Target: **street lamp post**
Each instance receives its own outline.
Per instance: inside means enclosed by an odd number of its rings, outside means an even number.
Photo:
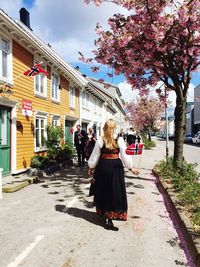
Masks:
[[[168,126],[168,119],[167,104],[167,97],[166,88],[165,90],[165,113],[166,127],[166,159],[168,159],[169,155],[169,141]]]

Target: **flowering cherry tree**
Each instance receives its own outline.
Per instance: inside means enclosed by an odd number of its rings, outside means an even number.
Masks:
[[[164,102],[159,100],[159,99],[154,98],[142,97],[142,98],[135,100],[130,101],[126,106],[127,114],[127,118],[135,128],[141,132],[148,132],[149,136],[149,140],[150,138],[150,132],[156,125],[157,120],[160,119],[162,112],[163,114],[165,104]]]
[[[117,75],[123,73],[128,81],[134,89],[139,89],[141,96],[148,94],[150,86],[156,86],[160,80],[162,81],[166,89],[175,91],[176,95],[175,124],[174,165],[181,169],[183,162],[183,144],[185,129],[185,115],[187,95],[192,73],[197,70],[200,63],[199,59],[200,49],[200,0],[194,0],[114,0],[110,1],[102,0],[85,0],[86,3],[93,2],[98,6],[103,2],[112,2],[118,5],[122,6],[130,11],[130,15],[126,16],[120,14],[116,14],[107,21],[111,29],[104,32],[101,26],[97,23],[96,31],[99,37],[96,42],[97,49],[95,50],[93,59],[86,59],[81,55],[83,61],[90,62],[94,61],[105,64],[114,69],[114,74]]]

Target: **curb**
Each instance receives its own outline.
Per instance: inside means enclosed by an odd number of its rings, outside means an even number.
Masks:
[[[7,193],[12,193],[17,191],[37,181],[38,179],[38,177],[33,177],[31,178],[27,178],[26,180],[26,178],[20,181],[16,181],[9,183],[11,184],[6,184],[2,186],[2,192]]]
[[[154,174],[157,179],[157,185],[159,190],[167,199],[168,204],[170,205],[170,209],[172,210],[176,220],[179,226],[179,228],[184,239],[187,245],[187,247],[194,263],[196,267],[200,267],[200,245],[196,244],[192,237],[192,226],[189,220],[183,213],[184,212],[178,211],[178,210],[175,204],[177,202],[177,198],[169,192],[170,190],[168,185],[160,180],[158,175],[155,170],[152,170],[153,176]]]

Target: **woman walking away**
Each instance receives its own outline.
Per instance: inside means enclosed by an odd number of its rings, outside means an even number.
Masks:
[[[92,128],[89,128],[88,131],[87,136],[87,140],[85,148],[85,156],[86,160],[88,160],[94,148],[96,140],[95,135],[93,132]]]
[[[95,190],[94,195],[96,206],[96,210],[97,214],[101,216],[105,216],[106,220],[105,228],[109,230],[118,231],[118,228],[114,226],[112,220],[120,220],[127,221],[127,200],[125,184],[124,175],[123,163],[132,173],[137,174],[139,173],[131,168],[133,164],[130,156],[126,155],[125,151],[126,147],[125,143],[122,137],[116,137],[114,133],[116,127],[116,123],[111,119],[105,123],[103,130],[103,137],[101,137],[96,141],[94,149],[88,161],[89,170],[88,174],[94,178],[95,184]]]

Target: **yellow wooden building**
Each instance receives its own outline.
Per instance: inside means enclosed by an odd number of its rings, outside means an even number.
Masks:
[[[81,74],[69,65],[51,49],[49,45],[45,43],[36,36],[30,28],[29,21],[29,15],[27,11],[23,9],[21,11],[21,21],[14,21],[0,9],[0,111],[0,168],[3,168],[3,175],[16,174],[27,170],[30,166],[31,158],[38,153],[45,151],[44,139],[46,136],[46,127],[48,124],[61,125],[64,131],[65,141],[72,139],[71,127],[75,126],[79,119],[79,99],[80,91],[85,87],[87,82]],[[41,63],[41,67],[49,74],[47,76],[41,73],[33,77],[22,74],[37,63]]]

